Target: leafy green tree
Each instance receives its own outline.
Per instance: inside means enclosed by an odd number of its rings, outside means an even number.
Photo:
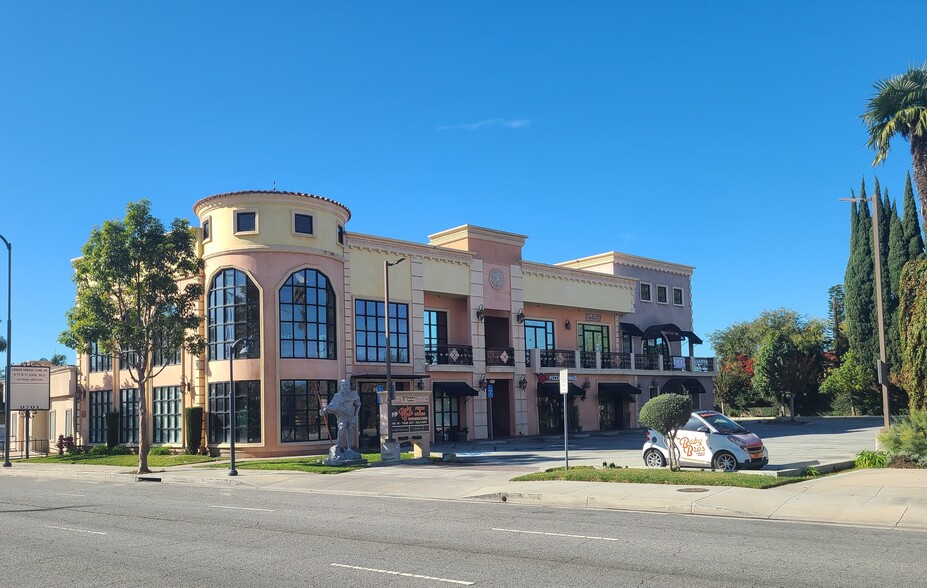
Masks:
[[[903,215],[902,219],[903,233],[903,238],[908,248],[908,259],[913,260],[918,258],[923,254],[925,249],[920,224],[918,219],[910,173],[906,175],[905,187],[903,201]]]
[[[905,73],[877,81],[874,85],[876,92],[869,100],[862,118],[869,134],[867,145],[877,153],[872,165],[877,165],[886,160],[890,150],[892,138],[898,135],[909,142],[915,181],[921,202],[921,213],[927,223],[927,63],[920,67],[912,66]]]
[[[927,259],[922,257],[905,265],[902,274],[899,288],[900,296],[898,323],[901,330],[901,364],[900,382],[908,394],[910,410],[927,410],[927,327]]]
[[[691,399],[687,396],[676,394],[663,394],[648,400],[641,409],[639,417],[639,422],[646,427],[655,430],[665,438],[670,459],[669,464],[671,471],[676,471],[680,470],[679,459],[680,454],[675,439],[679,428],[686,424],[690,417],[692,410]]]
[[[843,358],[842,364],[824,379],[819,390],[832,398],[832,407],[837,413],[854,415],[863,414],[872,414],[879,411],[880,402],[875,390],[875,384],[872,371],[861,364],[857,355],[854,351],[850,350]]]
[[[756,355],[754,366],[753,388],[762,396],[779,404],[780,415],[784,415],[787,407],[792,419],[795,415],[795,397],[817,395],[824,367],[824,323],[818,319],[807,320],[795,312],[782,309],[777,312],[777,319],[787,318],[789,322],[770,325],[766,331]]]
[[[57,366],[62,366],[67,365],[67,360],[65,355],[61,354],[54,354],[50,360],[42,357],[40,361],[49,361],[52,365]]]
[[[153,366],[152,357],[156,345],[169,349],[182,349],[198,355],[205,346],[197,328],[201,319],[194,308],[203,291],[195,277],[203,266],[196,253],[194,233],[185,219],[174,219],[168,232],[162,223],[151,214],[149,200],[128,203],[125,219],[108,221],[93,230],[82,250],[82,256],[74,262],[74,280],[77,286],[76,304],[67,313],[67,330],[60,335],[60,342],[80,352],[88,352],[92,342],[97,341],[101,350],[108,353],[114,348],[134,351],[127,355],[129,375],[139,389],[139,473],[149,473],[147,459],[150,445],[147,394],[148,381],[165,368]]]

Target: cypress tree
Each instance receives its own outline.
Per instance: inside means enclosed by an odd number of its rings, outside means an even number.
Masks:
[[[902,224],[904,233],[903,237],[908,246],[908,259],[913,260],[921,256],[924,252],[924,243],[921,232],[920,222],[917,213],[910,172],[908,172],[906,179],[903,201],[903,215]]]
[[[851,348],[857,352],[863,364],[872,367],[879,354],[875,297],[874,266],[872,230],[872,218],[866,201],[860,203],[857,209],[855,246],[851,254],[850,264],[853,268],[845,283],[845,308],[848,336]],[[865,190],[864,182],[861,190]]]
[[[885,317],[886,331],[886,347],[887,359],[891,371],[896,372],[901,368],[901,353],[900,332],[898,321],[899,285],[903,267],[908,260],[908,249],[904,239],[902,223],[896,206],[893,202],[887,210],[890,227],[890,236],[888,262],[889,286],[889,295]]]

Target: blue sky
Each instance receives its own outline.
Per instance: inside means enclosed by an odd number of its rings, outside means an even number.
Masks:
[[[529,235],[523,257],[548,264],[611,250],[694,265],[694,329],[700,336],[783,305],[810,316],[826,316],[827,288],[842,281],[847,255],[849,206],[837,200],[876,175],[899,202],[910,160],[907,143],[897,142],[888,163],[874,170],[860,119],[874,81],[927,61],[927,50],[915,24],[927,21],[927,3],[913,2],[666,2],[644,3],[593,2],[15,2],[0,0],[0,233],[13,243],[13,363],[70,351],[56,342],[74,295],[70,264],[96,224],[121,216],[128,201],[148,197],[165,223],[177,216],[194,220],[192,204],[205,196],[228,191],[276,188],[318,194],[346,204],[354,214],[347,230],[421,242],[431,233],[468,223]],[[0,260],[0,318],[6,319],[6,257]]]

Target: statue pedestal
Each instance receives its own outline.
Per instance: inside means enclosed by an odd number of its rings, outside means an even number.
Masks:
[[[333,466],[358,465],[365,465],[368,463],[359,452],[353,449],[345,450],[341,450],[337,445],[331,447],[328,458],[322,461],[322,465]]]

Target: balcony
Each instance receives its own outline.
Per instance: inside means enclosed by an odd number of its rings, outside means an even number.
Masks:
[[[473,365],[473,350],[472,346],[466,345],[460,345],[440,344],[426,346],[425,355],[425,362],[429,365]]]
[[[550,349],[548,350],[539,350],[540,354],[540,361],[541,367],[564,368],[576,368],[576,352],[572,350],[566,350]]]
[[[486,348],[486,366],[509,366],[514,367],[514,348],[510,347],[506,348]]]
[[[572,368],[587,371],[604,371],[619,370],[633,372],[658,372],[662,373],[683,372],[705,374],[713,374],[715,370],[715,357],[705,357],[649,355],[614,352],[589,352],[574,350],[552,349],[529,349],[526,354],[527,358],[526,366],[530,368],[536,360],[539,365],[538,371],[542,371],[546,368]],[[536,352],[538,357],[532,357]]]

